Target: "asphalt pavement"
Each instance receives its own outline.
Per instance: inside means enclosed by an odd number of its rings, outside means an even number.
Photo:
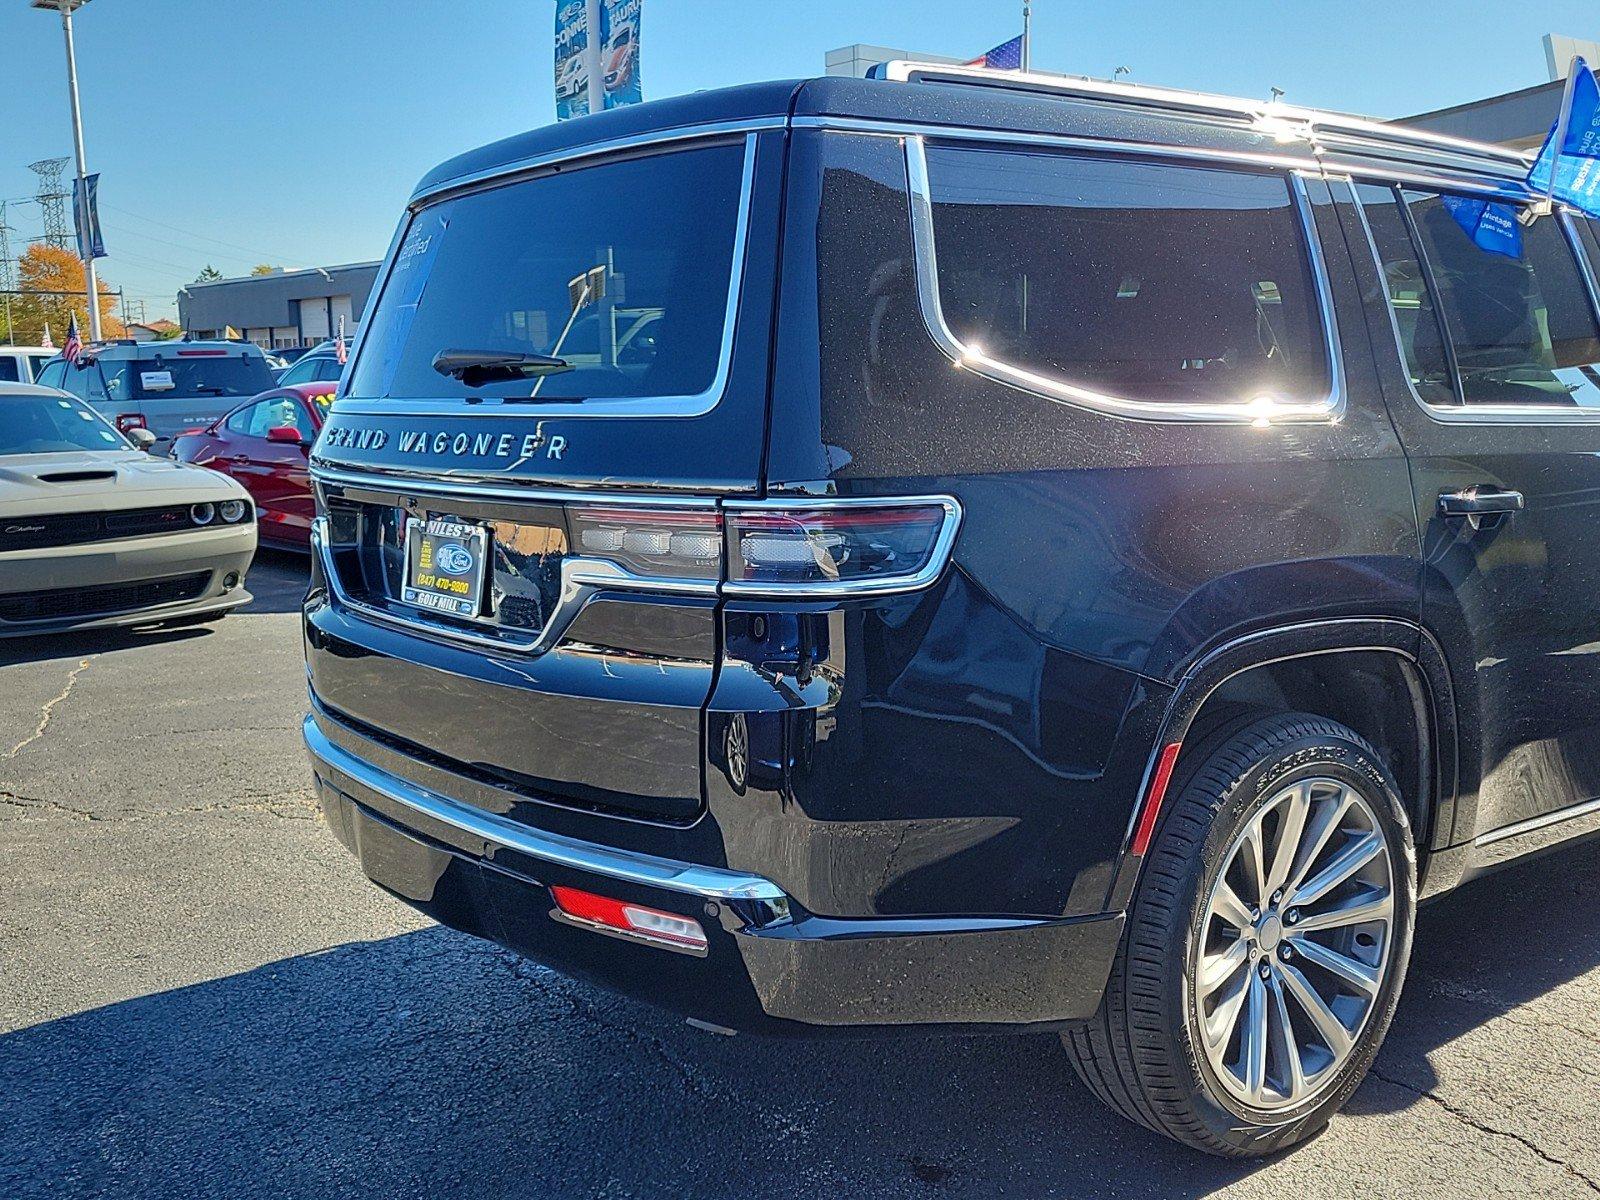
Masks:
[[[296,623],[304,560],[265,552],[248,580],[257,601],[212,628],[0,642],[0,1197],[695,1197],[1286,1197],[1585,1196],[1600,1192],[1600,864],[1592,846],[1564,851],[1481,882],[1424,910],[1405,998],[1376,1070],[1344,1115],[1310,1145],[1266,1163],[1224,1163],[1187,1152],[1104,1111],[1077,1082],[1053,1037],[779,1041],[709,1035],[648,1007],[568,981],[487,944],[433,926],[367,884],[318,819],[297,734],[306,696]]]

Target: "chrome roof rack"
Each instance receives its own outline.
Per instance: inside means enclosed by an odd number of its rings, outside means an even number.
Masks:
[[[1122,83],[1090,78],[892,59],[876,70],[875,76],[897,82],[924,82],[1009,88],[1030,93],[1145,107],[1178,114],[1231,118],[1253,123],[1265,120],[1304,127],[1309,132],[1326,132],[1348,135],[1352,140],[1394,148],[1430,149],[1471,158],[1501,171],[1526,169],[1533,156],[1494,145],[1438,134],[1349,114],[1300,107],[1276,101],[1260,101],[1144,84]]]

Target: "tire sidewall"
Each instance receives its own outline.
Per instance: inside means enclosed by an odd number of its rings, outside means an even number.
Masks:
[[[1325,1124],[1361,1084],[1388,1030],[1403,984],[1410,951],[1415,908],[1416,864],[1409,823],[1396,786],[1378,757],[1359,738],[1320,718],[1306,718],[1319,728],[1284,737],[1226,789],[1205,837],[1201,853],[1192,859],[1180,892],[1180,911],[1184,920],[1180,954],[1171,956],[1164,969],[1163,1001],[1172,1018],[1166,1024],[1174,1043],[1171,1060],[1189,1072],[1195,1112],[1210,1136],[1227,1143],[1239,1153],[1261,1153],[1298,1141]],[[1224,857],[1247,821],[1285,787],[1306,777],[1329,777],[1356,788],[1370,804],[1383,830],[1396,894],[1389,965],[1356,1049],[1334,1083],[1294,1109],[1255,1111],[1236,1104],[1216,1079],[1201,1044],[1196,1014],[1189,995],[1189,972],[1202,931],[1205,898]]]

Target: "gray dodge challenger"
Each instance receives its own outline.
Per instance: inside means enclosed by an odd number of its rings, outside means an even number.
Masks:
[[[228,475],[149,456],[150,433],[142,429],[123,435],[86,404],[57,389],[18,383],[0,383],[0,638],[107,626],[213,621],[251,598],[243,583],[257,546],[256,516],[247,491]]]

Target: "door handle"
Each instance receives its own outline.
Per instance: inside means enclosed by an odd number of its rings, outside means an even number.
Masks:
[[[1439,498],[1439,511],[1446,518],[1464,518],[1472,529],[1480,528],[1484,518],[1498,518],[1522,511],[1526,504],[1521,491],[1505,490],[1479,485],[1451,493],[1442,493]]]
[[[229,461],[235,464],[244,465],[250,462],[249,456],[242,454],[232,455]]]

